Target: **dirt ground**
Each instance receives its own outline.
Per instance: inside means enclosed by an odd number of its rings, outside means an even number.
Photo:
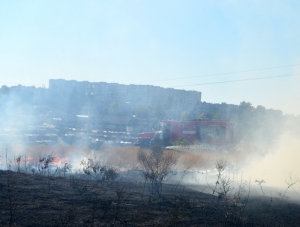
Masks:
[[[0,226],[300,226],[300,205],[294,202],[277,198],[263,197],[244,197],[237,201],[226,201],[221,198],[177,185],[163,185],[162,196],[149,195],[148,184],[131,182],[82,180],[77,177],[51,177],[0,170]]]

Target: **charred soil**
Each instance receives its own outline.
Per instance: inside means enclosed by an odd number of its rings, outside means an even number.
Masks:
[[[218,197],[180,186],[164,184],[162,196],[150,195],[146,184],[129,182],[84,180],[73,176],[66,178],[35,175],[0,170],[0,226],[7,226],[300,226],[300,205],[294,202],[270,197],[252,197],[239,203],[232,201],[225,202]]]

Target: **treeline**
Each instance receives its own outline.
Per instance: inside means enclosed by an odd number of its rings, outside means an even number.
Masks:
[[[197,115],[197,113],[191,113],[187,111],[183,111],[180,115],[180,120],[184,121],[195,120],[218,121],[229,121],[235,124],[236,141],[241,141],[265,143],[269,143],[275,140],[279,139],[279,137],[285,133],[296,136],[296,137],[300,135],[300,116],[288,115],[284,115],[281,110],[266,109],[264,106],[259,105],[255,107],[249,102],[242,101],[239,105],[233,106],[229,112],[229,114],[224,114],[224,109],[228,107],[227,103],[217,104],[208,104],[209,108],[204,111],[200,109],[201,114]]]
[[[232,115],[231,113],[226,120],[220,113],[219,115],[220,111],[216,111],[216,107],[207,113],[202,113],[197,119],[220,120],[225,120],[229,121],[234,122],[236,129],[236,139],[239,141],[244,141],[264,143],[268,143],[273,141],[279,139],[279,137],[285,133],[289,133],[290,135],[299,136],[300,134],[300,116],[288,115],[284,115],[282,111],[280,110],[267,109],[263,106],[259,105],[255,107],[249,102],[242,101],[237,107],[236,110]]]

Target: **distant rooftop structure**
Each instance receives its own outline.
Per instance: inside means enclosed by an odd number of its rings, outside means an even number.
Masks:
[[[50,92],[57,96],[61,97],[60,102],[63,102],[66,97],[74,96],[80,94],[86,94],[90,93],[96,101],[109,103],[115,101],[124,103],[128,102],[133,105],[141,104],[152,105],[161,104],[167,106],[171,109],[181,109],[191,111],[194,106],[201,101],[201,92],[181,90],[172,88],[163,88],[158,86],[146,85],[126,85],[114,83],[81,81],[58,79],[50,79],[49,84],[49,88]]]

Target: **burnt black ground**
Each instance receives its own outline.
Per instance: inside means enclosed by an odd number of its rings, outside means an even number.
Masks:
[[[33,175],[0,170],[0,226],[9,226],[10,217],[12,217],[11,226],[18,226],[300,226],[300,206],[297,202],[268,197],[250,197],[248,201],[245,196],[238,204],[233,201],[226,203],[215,196],[188,189],[182,186],[170,185],[164,185],[161,198],[149,195],[147,185],[142,183],[120,182],[104,182],[81,180],[76,178],[50,177],[38,175]],[[13,209],[10,215],[10,208]]]

